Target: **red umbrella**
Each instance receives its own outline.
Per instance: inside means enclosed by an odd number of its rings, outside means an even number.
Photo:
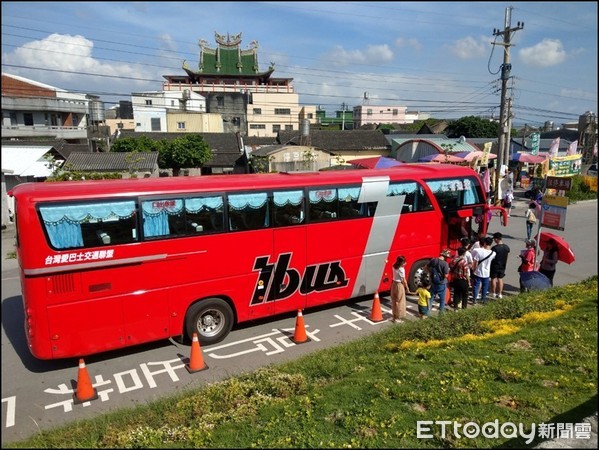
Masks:
[[[555,234],[541,230],[540,235],[540,239],[537,235],[539,246],[543,251],[545,249],[549,241],[552,240],[556,243],[558,250],[558,260],[568,264],[570,264],[575,261],[575,256],[573,251],[568,243],[561,237]]]

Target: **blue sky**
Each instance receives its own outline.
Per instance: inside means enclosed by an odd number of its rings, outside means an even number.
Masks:
[[[242,34],[242,50],[257,40],[260,70],[265,72],[272,61],[275,65],[274,77],[292,77],[302,105],[318,105],[330,112],[363,104],[408,106],[408,110],[425,112],[436,118],[457,118],[470,115],[499,116],[500,78],[503,57],[502,36],[494,36],[494,29],[505,30],[507,9],[511,6],[511,28],[523,22],[523,29],[512,32],[510,55],[511,69],[508,95],[513,101],[513,124],[541,125],[552,120],[556,126],[575,121],[588,110],[597,113],[597,2],[189,2],[2,2],[2,71],[65,89],[99,95],[110,106],[119,100],[130,100],[131,92],[160,90],[164,75],[185,75],[181,67],[184,59],[193,70],[198,68],[200,38],[215,47],[214,34]]]

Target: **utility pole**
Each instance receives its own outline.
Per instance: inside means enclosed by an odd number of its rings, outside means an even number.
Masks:
[[[502,85],[501,92],[500,115],[500,127],[498,139],[498,149],[497,166],[495,172],[495,177],[493,193],[496,202],[499,202],[499,187],[501,167],[508,162],[510,138],[511,109],[510,105],[511,99],[508,102],[507,91],[507,86],[511,70],[510,56],[511,38],[511,33],[523,29],[524,23],[518,22],[515,28],[511,28],[511,15],[512,7],[507,7],[505,14],[505,23],[503,32],[495,28],[492,35],[497,36],[502,36],[503,42],[498,44],[504,46],[504,54],[503,63],[501,67],[501,79]]]
[[[345,129],[345,113],[346,105],[344,101],[342,104],[342,129],[340,130],[344,131]]]

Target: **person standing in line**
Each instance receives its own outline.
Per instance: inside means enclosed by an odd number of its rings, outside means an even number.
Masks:
[[[486,304],[486,297],[488,292],[490,277],[490,268],[491,262],[495,257],[495,253],[490,248],[493,242],[492,237],[486,237],[484,240],[483,247],[475,249],[472,252],[474,268],[473,275],[474,279],[473,288],[473,302],[475,305],[480,288],[481,292],[481,296],[480,299],[482,304]]]
[[[553,285],[553,281],[556,270],[556,265],[559,259],[559,253],[557,244],[554,239],[550,239],[547,243],[545,247],[542,259],[540,265],[539,272],[540,272],[549,278],[552,287]]]
[[[460,247],[457,251],[458,257],[452,262],[451,267],[453,290],[453,308],[457,310],[461,302],[461,309],[467,309],[469,286],[470,281],[469,278],[470,270],[466,255],[466,247]]]
[[[496,232],[493,237],[495,244],[491,249],[496,255],[491,263],[490,270],[491,286],[492,298],[503,298],[504,283],[503,280],[505,273],[510,250],[509,246],[502,241],[502,233]]]
[[[519,256],[521,263],[518,269],[518,272],[525,272],[534,271],[535,253],[536,242],[532,239],[527,239],[525,242],[526,247],[521,251]],[[520,292],[523,293],[527,290],[520,277]]]
[[[471,246],[469,250],[471,252],[476,249],[479,248],[483,247],[484,240],[486,236],[482,233],[478,233],[477,236],[476,240],[473,241]]]
[[[430,283],[428,280],[424,280],[422,284],[418,288],[416,291],[416,295],[418,295],[418,303],[419,317],[422,319],[426,318],[429,315],[431,298],[430,287]]]
[[[405,271],[406,260],[405,256],[398,256],[393,266],[393,282],[391,288],[392,312],[392,323],[401,323],[406,316],[406,293],[408,292],[408,288]]]
[[[470,239],[466,238],[462,238],[460,241],[461,245],[465,248],[464,256],[468,264],[467,269],[468,269],[469,291],[470,296],[472,285],[472,272],[473,260],[471,251],[472,243]]]
[[[430,275],[431,285],[431,310],[433,307],[435,298],[439,297],[439,314],[443,313],[445,310],[447,286],[447,277],[449,273],[449,266],[446,260],[450,258],[451,254],[449,250],[445,249],[441,253],[439,257],[431,259],[425,267],[428,271]]]
[[[531,202],[525,214],[526,224],[526,230],[527,240],[531,239],[533,228],[537,222],[537,218],[535,213],[537,204],[535,202]]]

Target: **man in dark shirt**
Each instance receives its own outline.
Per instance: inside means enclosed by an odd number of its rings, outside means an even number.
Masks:
[[[502,241],[502,233],[496,232],[493,236],[495,244],[491,249],[497,254],[491,262],[490,270],[492,298],[503,298],[503,294],[504,284],[503,279],[505,276],[507,262],[510,250],[509,246]]]
[[[436,258],[432,258],[426,266],[426,268],[430,274],[431,288],[431,308],[433,307],[435,298],[438,296],[439,300],[439,313],[443,313],[445,309],[447,288],[447,276],[449,272],[449,266],[446,260],[450,258],[451,254],[449,250],[447,248],[441,252],[440,256]]]

